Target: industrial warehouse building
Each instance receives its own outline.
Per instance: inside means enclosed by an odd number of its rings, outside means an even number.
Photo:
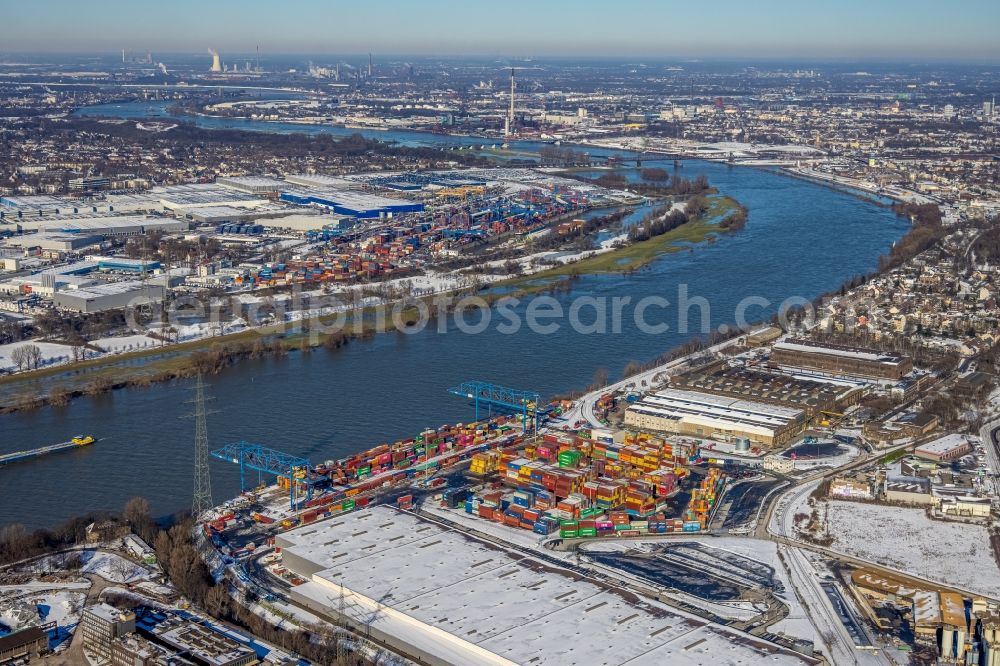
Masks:
[[[420,517],[385,506],[377,506],[277,535],[274,543],[281,551],[285,566],[309,581],[290,590],[291,599],[325,618],[345,621],[348,625],[422,663],[435,666],[468,665],[487,666],[596,664],[637,666],[667,663],[678,666],[711,663],[720,666],[764,662],[775,665],[812,663],[799,654],[682,612],[576,575]]]
[[[916,448],[914,453],[919,457],[936,462],[949,462],[965,456],[972,452],[972,445],[966,437],[960,434],[952,433],[921,445]]]
[[[742,436],[762,446],[775,447],[785,444],[802,431],[807,423],[805,410],[792,407],[774,405],[717,394],[675,389],[667,389],[647,396],[626,409],[625,424],[640,429],[725,441]]]
[[[190,225],[185,221],[171,218],[138,216],[128,216],[78,217],[61,217],[40,219],[10,220],[17,232],[37,231],[43,233],[70,234],[93,237],[120,237],[144,235],[154,231],[160,231],[165,233],[186,231]],[[32,235],[22,237],[22,243],[31,243]]]
[[[390,217],[398,214],[424,211],[424,204],[353,191],[328,191],[297,190],[281,192],[280,200],[299,205],[316,205],[328,208],[335,213],[365,219],[369,218]]]
[[[45,654],[48,650],[49,637],[48,633],[37,627],[31,627],[0,637],[0,664],[12,663],[16,660],[23,659],[27,660],[34,656]]]
[[[287,186],[283,181],[273,178],[254,176],[237,176],[235,177],[221,177],[216,179],[216,184],[251,194],[276,196],[281,190]]]
[[[3,246],[13,248],[18,248],[24,251],[36,249],[46,251],[69,253],[86,247],[100,244],[105,238],[101,236],[88,234],[41,232],[10,237],[4,240]]]
[[[936,504],[939,500],[932,494],[929,480],[917,478],[895,478],[886,481],[884,494],[886,501],[910,505],[929,506]]]
[[[289,174],[284,176],[286,184],[298,185],[310,189],[347,189],[358,186],[355,182],[342,177],[319,174]]]
[[[854,569],[851,574],[852,585],[861,593],[866,603],[874,599],[880,605],[887,602],[898,608],[909,611],[912,618],[911,625],[915,633],[936,644],[943,662],[956,664],[970,663],[994,666],[1000,663],[1000,613],[993,603],[980,598],[967,599],[955,592],[925,587],[918,581],[897,577],[885,572],[861,567]],[[869,605],[868,612],[873,613],[873,605]]]
[[[712,366],[672,377],[671,384],[675,388],[709,393],[769,404],[786,406],[804,410],[809,418],[821,412],[841,412],[858,403],[867,392],[867,388],[857,385],[807,379],[739,367],[729,367],[724,364],[713,364]]]
[[[212,183],[194,184],[175,185],[158,188],[154,188],[142,196],[157,199],[162,209],[177,211],[208,206],[254,207],[266,204],[270,201],[266,196],[236,190]]]
[[[165,298],[166,292],[164,285],[148,282],[129,281],[98,284],[55,292],[53,296],[54,303],[59,307],[82,313],[90,313],[160,302]]]
[[[824,344],[808,340],[793,339],[773,344],[769,362],[773,366],[790,369],[799,369],[822,375],[855,377],[880,380],[898,380],[913,371],[912,359],[905,355],[868,349],[838,345]]]

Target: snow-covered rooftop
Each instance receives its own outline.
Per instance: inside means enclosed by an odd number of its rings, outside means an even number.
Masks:
[[[886,352],[880,352],[846,347],[823,345],[790,340],[775,343],[772,348],[778,350],[810,353],[844,357],[868,361],[875,361],[886,364],[898,364],[902,361],[899,355]]]
[[[954,450],[968,445],[968,438],[964,435],[957,433],[951,433],[921,445],[914,451],[918,454],[922,453],[936,455],[942,455],[950,452]]]
[[[796,653],[585,578],[573,572],[542,563],[420,517],[382,506],[279,535],[277,543],[287,555],[285,565],[312,569],[311,581],[294,589],[293,594],[334,614],[341,607],[358,622],[361,617],[375,629],[450,664],[577,664],[613,666],[619,664],[745,664],[764,659],[773,664],[801,664],[807,661]]]

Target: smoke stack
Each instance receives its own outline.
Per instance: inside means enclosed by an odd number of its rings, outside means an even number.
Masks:
[[[221,73],[223,71],[220,57],[218,52],[210,48],[209,47],[208,52],[212,57],[212,64],[209,72],[217,73]]]
[[[515,72],[514,68],[511,68],[510,89],[510,102],[508,114],[505,124],[505,136],[509,136],[512,134],[514,125],[514,120],[515,84]]]

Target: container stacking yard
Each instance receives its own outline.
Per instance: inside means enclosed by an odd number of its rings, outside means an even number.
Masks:
[[[713,664],[720,666],[765,662],[772,665],[814,663],[806,657],[645,599],[641,601],[634,594],[514,552],[415,515],[384,506],[377,506],[278,535],[274,545],[281,549],[284,565],[309,582],[292,588],[292,600],[324,617],[344,621],[423,663],[437,665],[570,665]]]
[[[697,445],[665,440],[645,434],[623,433],[618,442],[609,441],[599,433],[547,433],[540,441],[522,447],[478,453],[472,457],[470,472],[485,478],[497,477],[498,482],[473,494],[460,489],[444,492],[444,505],[455,509],[463,500],[466,513],[515,528],[531,530],[541,535],[557,534],[563,538],[580,538],[694,532],[705,530],[727,478],[718,468],[713,468],[696,484],[685,464],[701,461]],[[685,478],[690,488],[688,506],[681,508],[674,501]]]

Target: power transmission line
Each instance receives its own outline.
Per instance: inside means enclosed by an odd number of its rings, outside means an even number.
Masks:
[[[194,478],[192,502],[192,515],[196,518],[214,506],[212,495],[209,462],[209,452],[208,441],[206,400],[203,376],[198,374],[195,386],[195,398],[191,401],[195,406],[193,414],[186,415],[195,419],[195,447]]]

